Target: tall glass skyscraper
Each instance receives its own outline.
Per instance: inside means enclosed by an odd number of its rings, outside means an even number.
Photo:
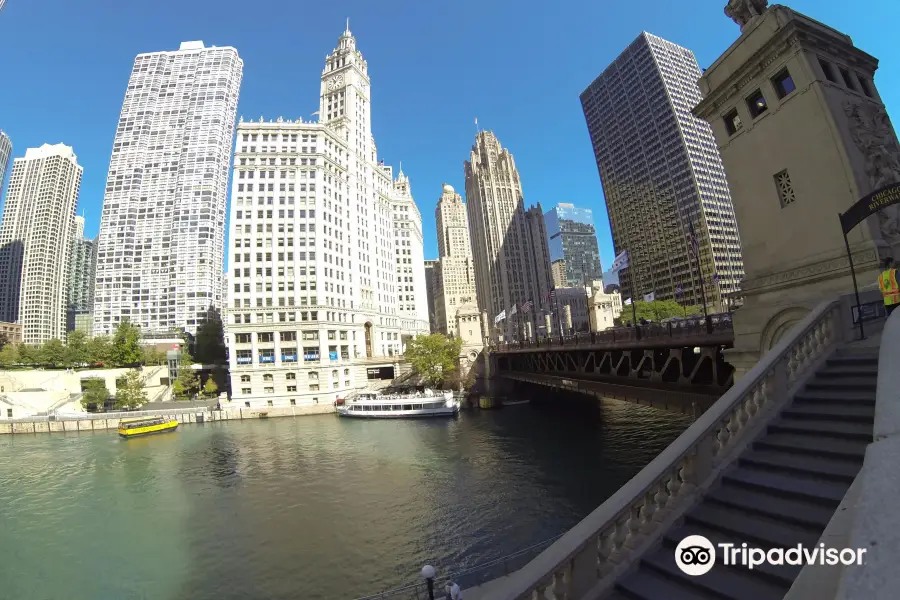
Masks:
[[[550,263],[558,266],[561,262],[565,279],[564,283],[566,287],[574,287],[589,284],[592,280],[602,280],[602,270],[597,239],[591,209],[577,207],[568,203],[560,203],[545,214],[544,218],[549,239]]]
[[[628,250],[631,266],[620,274],[623,297],[640,297],[654,291],[657,299],[676,299],[693,304],[701,303],[701,286],[689,236],[692,226],[699,246],[702,281],[709,304],[720,304],[720,294],[735,291],[744,274],[739,235],[725,173],[710,126],[690,113],[702,98],[697,83],[702,74],[692,51],[644,32],[580,95],[604,191],[616,254]]]
[[[0,130],[0,200],[2,200],[5,177],[9,162],[10,157],[12,153],[12,146],[11,141],[7,134],[2,130]]]
[[[134,61],[114,139],[98,236],[94,314],[94,334],[109,334],[124,317],[148,331],[162,332],[182,328],[194,334],[205,318],[210,304],[221,308],[228,177],[243,63],[234,47],[205,47],[202,41],[183,42],[178,50],[139,54]]]

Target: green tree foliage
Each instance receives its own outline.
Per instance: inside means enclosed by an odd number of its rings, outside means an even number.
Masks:
[[[16,344],[18,355],[18,360],[20,364],[29,365],[37,364],[40,362],[39,357],[39,348],[22,343]]]
[[[198,375],[191,367],[194,361],[189,353],[183,352],[181,356],[177,376],[173,384],[173,393],[177,398],[188,399],[200,390],[200,381]]]
[[[82,381],[84,391],[81,400],[81,404],[84,410],[103,410],[110,397],[110,393],[106,387],[105,381],[101,378],[89,378]]]
[[[38,362],[43,365],[68,366],[69,364],[66,348],[60,340],[56,339],[50,339],[37,349],[37,353]]]
[[[156,366],[164,364],[166,360],[166,353],[157,349],[158,348],[152,346],[143,348],[143,358],[142,360],[144,365],[152,365]]]
[[[115,404],[116,408],[134,409],[148,402],[148,398],[145,391],[143,377],[140,371],[136,369],[131,369],[127,374],[121,384],[117,384],[116,402]]]
[[[113,339],[111,357],[113,363],[119,366],[132,366],[141,364],[144,356],[140,343],[141,336],[139,328],[135,325],[131,324],[128,319],[123,318],[119,323],[116,329]]]
[[[699,306],[683,306],[673,300],[656,300],[658,301],[648,302],[639,301],[635,303],[635,308],[638,320],[643,319],[658,322],[671,317],[689,317],[694,314],[703,312]],[[621,323],[627,323],[633,320],[632,306],[624,306],[619,319]]]
[[[6,344],[0,351],[0,367],[10,368],[20,363],[17,345],[13,344]]]
[[[213,397],[217,395],[218,391],[218,386],[211,375],[207,380],[203,387],[203,394],[209,397]]]
[[[93,365],[99,363],[106,365],[110,364],[112,357],[112,345],[109,337],[105,336],[99,336],[88,339],[85,345],[87,362]]]
[[[9,343],[8,335],[4,332],[0,332],[0,351],[8,345]]]
[[[82,331],[76,331],[68,332],[66,347],[66,361],[73,365],[78,366],[89,362],[87,348],[87,335]]]
[[[224,337],[224,327],[218,310],[211,306],[206,313],[206,320],[198,329],[194,345],[194,350],[197,362],[204,365],[223,364],[227,361]]]
[[[462,343],[461,338],[449,338],[441,334],[431,334],[429,335],[421,335],[409,340],[406,347],[405,356],[410,363],[414,371],[425,380],[426,385],[438,387],[457,370],[459,353]]]

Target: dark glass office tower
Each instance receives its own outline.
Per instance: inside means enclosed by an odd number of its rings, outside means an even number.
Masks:
[[[545,214],[544,218],[549,239],[550,260],[553,265],[562,260],[566,287],[589,285],[593,280],[602,280],[602,270],[597,239],[591,210],[587,208],[580,208],[568,203],[560,203]]]

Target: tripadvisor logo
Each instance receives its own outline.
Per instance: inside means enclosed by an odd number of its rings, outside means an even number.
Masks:
[[[739,546],[732,543],[720,543],[718,545],[720,562],[726,566],[743,566],[750,570],[764,564],[777,565],[865,565],[865,548],[856,549],[850,548],[828,548],[822,543],[811,548],[799,544],[795,547],[766,549],[754,547],[750,547],[745,542]],[[716,547],[705,536],[693,535],[684,538],[677,546],[675,552],[675,561],[680,570],[689,576],[699,576],[708,573],[715,565],[717,556]]]

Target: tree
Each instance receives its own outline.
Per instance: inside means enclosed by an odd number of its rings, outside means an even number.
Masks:
[[[9,344],[9,340],[8,335],[4,332],[0,332],[0,352],[4,348]]]
[[[86,358],[88,363],[93,364],[101,363],[106,364],[111,361],[112,347],[108,336],[99,336],[88,339],[85,344]]]
[[[173,392],[176,397],[189,397],[200,390],[200,382],[198,376],[191,367],[194,361],[190,354],[186,352],[182,352],[179,362],[178,372],[175,380],[173,384]]]
[[[227,361],[223,324],[218,310],[211,306],[206,310],[206,320],[198,329],[194,345],[194,350],[197,362],[204,365],[223,364]]]
[[[406,347],[405,356],[412,366],[413,370],[425,380],[426,385],[438,386],[458,368],[458,357],[463,341],[459,338],[449,338],[441,334],[432,334],[428,335],[420,335],[408,341]]]
[[[19,364],[20,360],[17,345],[13,344],[6,344],[0,351],[0,367],[9,368]]]
[[[47,341],[37,349],[37,354],[38,362],[44,365],[55,367],[63,366],[67,364],[66,348],[60,340],[54,338]]]
[[[203,387],[203,391],[204,395],[211,397],[217,396],[218,388],[212,376],[210,376]]]
[[[166,359],[166,355],[165,352],[159,350],[153,346],[143,348],[143,359],[142,361],[144,365],[160,365],[164,363]]]
[[[18,343],[16,347],[18,355],[19,364],[30,365],[35,364],[40,362],[39,351],[39,347],[30,346],[24,343]]]
[[[83,394],[80,402],[84,410],[89,410],[93,407],[96,410],[103,410],[111,395],[106,387],[104,379],[100,378],[89,378],[82,381]]]
[[[126,375],[122,384],[117,386],[116,399],[115,408],[134,409],[149,401],[145,391],[143,377],[140,371],[136,369],[131,369]]]
[[[68,333],[66,347],[66,361],[76,366],[82,365],[88,361],[87,342],[87,335],[82,331],[76,330]]]
[[[135,325],[131,324],[127,318],[122,318],[118,324],[113,337],[112,346],[112,354],[111,358],[113,363],[119,366],[133,366],[141,364],[144,355],[140,343],[141,336],[140,329]]]
[[[635,309],[638,321],[642,319],[658,322],[671,317],[683,317],[702,312],[699,306],[683,306],[673,300],[656,300],[658,301],[648,302],[639,301],[635,303]],[[619,319],[623,323],[631,322],[633,319],[632,307],[629,305],[624,307]]]

